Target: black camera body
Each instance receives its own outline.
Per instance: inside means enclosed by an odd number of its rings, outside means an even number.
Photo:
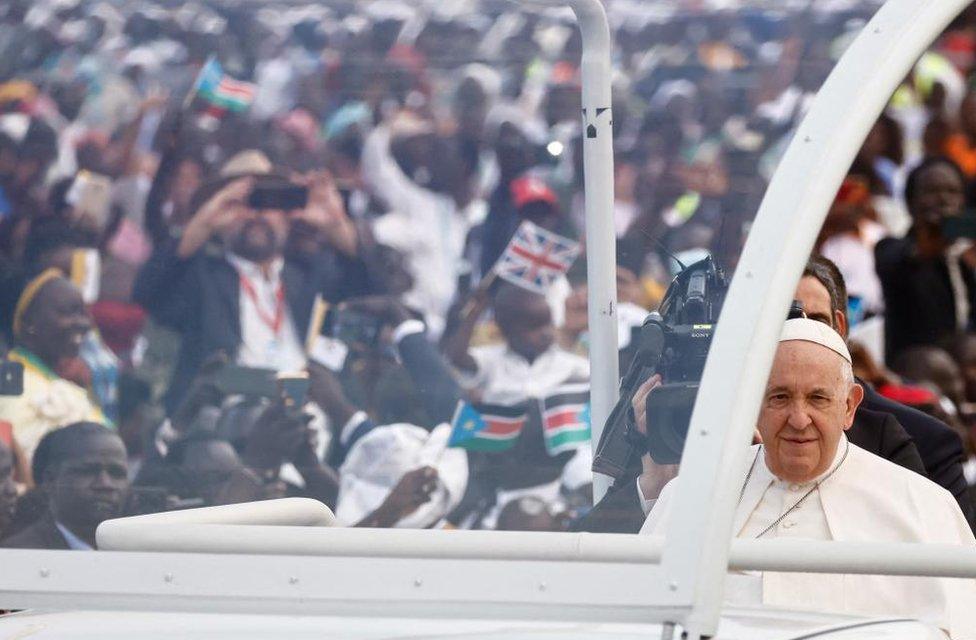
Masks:
[[[691,414],[716,324],[730,283],[723,270],[709,257],[682,270],[671,283],[658,312],[648,315],[640,332],[636,353],[630,369],[621,384],[621,397],[608,419],[594,457],[593,470],[620,479],[640,470],[640,456],[648,452],[658,464],[673,464],[680,460]],[[648,396],[647,405],[647,437],[637,432],[630,404],[638,388],[655,373],[662,376],[663,383]]]
[[[654,370],[662,376],[663,384],[650,393],[647,402],[647,451],[657,464],[674,464],[680,460],[692,410],[717,322],[728,288],[729,282],[723,271],[709,257],[684,269],[672,283],[661,305],[658,318],[650,320],[661,330],[663,349]]]

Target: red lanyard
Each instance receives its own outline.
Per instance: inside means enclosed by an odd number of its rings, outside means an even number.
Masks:
[[[273,316],[268,315],[262,308],[258,300],[257,294],[254,286],[248,278],[241,274],[240,277],[240,283],[246,295],[250,298],[261,321],[273,331],[274,335],[278,334],[284,318],[285,307],[284,306],[284,289],[280,283],[275,293],[275,308]]]

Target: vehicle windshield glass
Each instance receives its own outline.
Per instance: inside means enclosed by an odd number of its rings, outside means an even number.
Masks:
[[[614,206],[620,369],[614,373],[637,398],[614,413],[598,456],[591,448],[584,209],[579,32],[572,11],[488,0],[454,3],[369,2],[9,0],[0,9],[0,315],[6,359],[0,408],[1,537],[8,546],[92,547],[97,524],[114,516],[291,496],[312,497],[330,506],[345,526],[637,533],[648,507],[633,494],[639,472],[651,478],[639,494],[649,502],[676,473],[688,418],[724,295],[768,182],[818,88],[879,1],[774,2],[606,1],[613,37]],[[965,435],[976,414],[976,345],[955,330],[971,326],[973,267],[888,279],[875,264],[875,246],[903,247],[915,214],[953,238],[976,238],[976,225],[963,212],[976,174],[976,102],[966,81],[974,61],[976,23],[968,13],[948,30],[898,89],[857,156],[816,245],[846,279],[846,290],[824,286],[826,265],[796,293],[808,317],[849,332],[854,373],[880,393],[937,417]],[[633,498],[623,510],[592,516],[594,458]],[[907,172],[933,154],[954,159],[912,182]],[[943,251],[930,232],[905,251]],[[658,462],[643,464],[639,448],[649,442]],[[915,304],[942,311],[920,321]],[[650,394],[649,375],[657,372],[665,385]]]

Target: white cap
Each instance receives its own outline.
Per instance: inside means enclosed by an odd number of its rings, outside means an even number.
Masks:
[[[338,520],[351,525],[359,521],[380,506],[406,473],[424,466],[434,467],[438,471],[437,485],[429,501],[396,523],[396,528],[427,528],[437,523],[456,507],[465,493],[469,471],[466,452],[462,449],[447,447],[451,431],[451,425],[442,424],[429,433],[419,426],[401,423],[376,427],[354,443],[340,470],[340,489],[335,512]]]
[[[848,363],[852,363],[851,355],[843,338],[831,327],[821,322],[806,318],[787,319],[780,337],[780,342],[799,340],[811,342],[821,345],[833,351],[845,359]]]

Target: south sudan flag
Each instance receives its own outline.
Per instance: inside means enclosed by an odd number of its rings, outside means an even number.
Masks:
[[[526,411],[524,406],[510,406],[475,404],[460,401],[452,421],[452,431],[448,445],[450,447],[458,447],[473,451],[498,452],[508,450],[514,445],[526,423]]]
[[[237,112],[246,110],[254,100],[256,91],[253,84],[237,80],[226,74],[215,57],[211,57],[201,69],[194,86],[193,94],[197,95],[213,107],[219,110]]]
[[[566,451],[574,450],[591,439],[589,388],[587,384],[570,384],[560,387],[542,401],[543,432],[546,449],[550,456],[556,456]]]

